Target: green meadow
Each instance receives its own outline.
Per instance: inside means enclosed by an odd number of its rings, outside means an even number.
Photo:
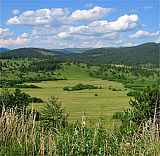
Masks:
[[[87,117],[91,119],[98,119],[98,118],[101,114],[102,113],[107,122],[112,122],[111,117],[115,112],[120,111],[125,107],[129,106],[128,103],[130,98],[126,96],[126,94],[129,90],[125,90],[124,86],[120,83],[113,81],[102,80],[100,79],[89,77],[88,73],[82,70],[73,64],[71,67],[65,66],[61,69],[56,71],[56,76],[58,72],[59,73],[59,77],[66,77],[67,79],[68,80],[48,81],[43,81],[40,83],[26,83],[29,84],[33,84],[43,88],[37,89],[31,88],[27,88],[21,90],[32,96],[40,97],[43,101],[47,102],[50,97],[54,95],[62,105],[65,109],[68,114],[69,112],[69,117],[70,121],[73,121],[80,120],[83,115],[83,113],[86,113]],[[67,86],[73,86],[79,84],[79,83],[86,84],[94,85],[95,86],[102,87],[102,89],[96,89],[88,90],[88,89],[76,91],[64,91],[63,88]],[[44,104],[45,103],[34,103],[29,105],[29,109],[33,106],[36,110],[41,110]],[[121,89],[121,91],[113,91],[109,89],[109,85],[112,88]],[[99,96],[95,96],[96,93]]]

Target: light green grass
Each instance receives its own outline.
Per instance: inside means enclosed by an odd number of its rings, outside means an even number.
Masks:
[[[128,91],[129,90],[126,91],[121,83],[117,83],[117,82],[98,79],[90,77],[89,77],[87,72],[81,71],[77,66],[67,67],[67,69],[64,65],[64,70],[56,71],[61,73],[61,77],[65,76],[68,80],[52,81],[44,81],[40,83],[34,83],[34,85],[41,87],[43,88],[41,89],[21,89],[24,91],[29,95],[38,97],[47,102],[50,97],[54,95],[56,98],[57,96],[59,103],[60,101],[68,114],[69,112],[70,116],[69,117],[70,121],[81,120],[81,116],[82,116],[84,111],[87,114],[88,118],[94,118],[94,119],[99,117],[102,111],[103,111],[103,115],[108,119],[108,122],[110,122],[111,115],[113,115],[115,111],[116,112],[122,110],[123,108],[128,106],[129,97],[125,96]],[[104,89],[98,89],[74,91],[63,91],[63,87],[76,85],[78,83],[95,85],[96,86],[100,86]],[[32,106],[37,110],[41,110],[44,104],[42,103],[36,103]],[[109,90],[109,89],[110,84],[113,88],[121,89],[123,91],[113,91]],[[95,94],[99,94],[96,97]],[[31,106],[32,104],[30,104],[30,108]]]

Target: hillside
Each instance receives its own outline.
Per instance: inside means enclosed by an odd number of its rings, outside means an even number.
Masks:
[[[57,52],[61,52],[66,54],[70,54],[74,52],[64,49],[51,49],[54,53],[56,51]]]
[[[1,54],[0,58],[3,59],[19,58],[50,58],[56,55],[60,55],[64,53],[54,50],[56,51],[50,50],[39,48],[19,48],[21,49],[16,49],[8,51],[1,53]]]
[[[90,50],[97,49],[95,48],[67,48],[63,49],[71,52],[74,53],[82,53]]]
[[[9,51],[11,49],[1,47],[0,49],[0,53],[1,52]]]
[[[98,63],[111,64],[130,65],[150,64],[151,64],[157,67],[159,66],[159,46],[160,44],[154,43],[146,43],[141,45],[132,47],[116,48],[111,48],[105,49],[107,48],[101,48],[90,50],[86,52],[77,54],[71,54],[63,56],[62,57],[67,59],[71,61],[74,60],[87,63],[87,62],[92,63]]]
[[[86,51],[81,53],[76,53],[70,52],[70,49],[60,50],[51,50],[36,48],[23,48],[7,51],[2,53],[0,57],[1,59],[22,58],[28,57],[29,58],[56,58],[65,60],[70,61],[77,61],[87,63],[94,63],[113,64],[126,65],[130,66],[134,66],[142,64],[151,64],[152,67],[159,67],[159,43],[146,43],[144,44],[132,47],[111,48],[107,48],[87,49],[83,48],[88,51]]]

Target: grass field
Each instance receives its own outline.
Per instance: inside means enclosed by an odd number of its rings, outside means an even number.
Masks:
[[[29,95],[38,97],[47,102],[50,97],[54,95],[66,110],[66,112],[70,114],[69,117],[70,121],[81,120],[81,118],[83,114],[84,111],[88,117],[89,118],[94,118],[94,119],[100,116],[101,112],[103,112],[104,117],[109,121],[107,122],[111,122],[110,118],[113,113],[121,110],[125,107],[128,106],[129,97],[126,96],[126,93],[130,90],[125,90],[122,84],[117,82],[98,79],[90,77],[89,77],[88,73],[81,70],[76,66],[72,65],[71,67],[66,67],[65,65],[63,69],[56,71],[61,74],[59,75],[62,77],[66,77],[67,79],[68,80],[50,81],[43,81],[40,83],[35,83],[33,84],[42,87],[41,89],[31,89],[33,88],[25,89],[21,89],[24,91]],[[102,89],[98,89],[73,91],[67,92],[69,91],[63,91],[63,87],[76,85],[78,83],[95,85],[96,86],[102,87]],[[36,103],[32,106],[37,110],[41,110],[44,104],[45,103]],[[112,88],[121,89],[121,91],[115,91],[109,90],[109,88],[110,84]],[[96,97],[95,94],[99,94]],[[31,103],[29,107],[32,107]]]

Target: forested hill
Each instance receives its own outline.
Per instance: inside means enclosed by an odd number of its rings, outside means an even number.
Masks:
[[[91,50],[83,53],[75,54],[71,54],[63,56],[63,55],[61,56],[71,61],[72,60],[76,60],[78,61],[88,63],[86,62],[92,63],[96,63],[115,64],[131,65],[148,64],[152,64],[157,67],[159,66],[159,57],[160,53],[159,52],[159,48],[160,44],[158,43],[146,43],[141,45],[132,47],[114,48],[100,48]]]
[[[0,53],[1,52],[9,51],[11,49],[1,47],[0,49]]]
[[[27,58],[25,57],[30,58],[51,58],[55,56],[56,55],[64,55],[64,53],[62,52],[45,49],[39,48],[19,48],[21,49],[16,49],[4,52],[0,54],[0,58],[3,59],[19,58]]]
[[[147,64],[151,64],[155,67],[159,67],[159,58],[160,60],[159,54],[160,56],[159,49],[160,43],[146,43],[141,45],[132,47],[112,48],[100,48],[89,50],[85,52],[81,53],[68,53],[61,51],[52,50],[37,48],[23,48],[7,51],[0,54],[0,58],[2,59],[21,58],[26,58],[24,57],[33,58],[57,58],[69,61],[77,61],[87,63],[94,63],[115,64],[120,64],[132,66],[132,65]]]

